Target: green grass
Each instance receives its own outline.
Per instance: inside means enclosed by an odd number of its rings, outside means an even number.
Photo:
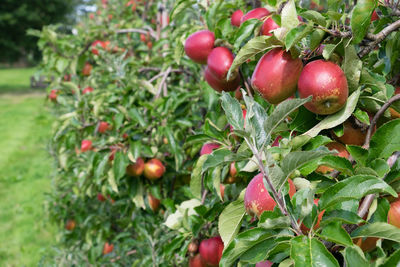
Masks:
[[[38,93],[26,93],[22,94],[0,94],[0,233],[0,266],[36,266],[42,256],[49,253],[51,248],[55,243],[56,227],[48,222],[44,204],[46,195],[51,189],[52,160],[46,149],[46,145],[50,137],[50,131],[52,118],[45,106],[45,95]],[[0,81],[4,72],[0,70]],[[23,74],[13,74],[14,78]],[[24,91],[21,88],[15,91]]]
[[[20,93],[30,89],[30,77],[36,72],[36,68],[14,68],[10,69],[0,69],[0,93]]]

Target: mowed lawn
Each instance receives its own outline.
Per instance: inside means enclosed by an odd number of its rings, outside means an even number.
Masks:
[[[35,70],[27,69],[0,70],[0,241],[0,266],[37,266],[40,259],[51,251],[51,247],[55,244],[56,227],[49,223],[46,212],[45,201],[45,194],[51,191],[52,160],[46,149],[50,136],[51,123],[52,119],[48,109],[45,104],[45,96],[44,91],[26,91],[29,86],[29,77]]]

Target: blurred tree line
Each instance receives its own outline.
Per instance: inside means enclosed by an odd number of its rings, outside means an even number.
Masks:
[[[36,37],[27,35],[26,32],[29,29],[36,29],[40,30],[43,26],[50,24],[61,23],[64,25],[71,25],[76,22],[78,8],[87,4],[91,1],[81,0],[0,0],[0,62],[6,63],[11,63],[23,59],[28,62],[31,62],[40,59],[40,55],[36,45],[37,41]]]

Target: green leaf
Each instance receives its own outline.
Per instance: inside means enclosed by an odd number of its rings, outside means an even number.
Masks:
[[[99,179],[104,173],[105,167],[106,165],[109,161],[109,155],[107,154],[105,155],[104,155],[102,159],[98,165],[94,172],[94,178]]]
[[[222,197],[220,188],[221,176],[221,172],[222,166],[218,166],[213,170],[212,174],[213,180],[213,186],[217,193],[217,194],[221,200],[223,200]]]
[[[333,128],[341,124],[349,118],[355,109],[360,95],[360,88],[350,95],[345,105],[341,110],[334,114],[330,115],[325,118],[315,126],[304,134],[304,135],[308,135],[312,137],[314,137],[318,135],[320,131]]]
[[[368,161],[372,161],[373,159],[378,158],[386,159],[390,156],[396,151],[400,151],[400,135],[398,134],[400,131],[400,119],[395,119],[397,120],[392,120],[385,124],[379,127],[372,137],[370,143],[370,147],[368,157]]]
[[[325,157],[318,161],[318,165],[322,165],[331,167],[335,170],[339,171],[348,175],[353,175],[354,173],[353,167],[350,161],[345,158],[339,156],[331,155],[330,155]]]
[[[282,216],[282,215],[279,211],[273,210],[275,211],[264,211],[261,215],[258,223],[258,227],[261,227],[265,229],[269,229],[286,228],[290,227],[291,223],[290,218],[287,216]]]
[[[109,183],[109,184],[114,192],[118,193],[119,192],[118,189],[115,179],[114,172],[110,169],[108,172],[108,179],[107,179]]]
[[[287,1],[284,7],[281,12],[281,27],[289,31],[297,26],[299,23],[298,17],[294,0],[291,0]]]
[[[343,223],[350,224],[358,224],[364,222],[364,220],[355,213],[350,211],[344,210],[334,210],[330,212],[325,212],[321,222],[320,223],[321,226],[331,223],[331,222],[340,221]]]
[[[198,160],[196,164],[193,169],[190,182],[190,189],[192,193],[194,196],[195,197],[200,199],[201,198],[202,180],[202,170],[204,162],[206,161],[209,155],[202,155]]]
[[[221,164],[230,163],[234,161],[238,161],[242,160],[247,159],[252,155],[250,151],[246,151],[239,153],[235,154],[230,151],[231,150],[223,149],[217,149],[212,152],[212,153],[208,155],[208,157],[204,163],[202,169],[203,174],[205,172],[209,169],[221,165]]]
[[[373,176],[363,175],[357,175],[348,178],[335,184],[327,189],[321,197],[319,202],[319,206],[321,210],[325,209],[340,202],[353,199],[360,199],[364,196],[369,194],[378,193],[388,193],[394,196],[397,196],[396,192],[387,184],[382,180],[378,178]]]
[[[381,238],[394,241],[400,243],[400,229],[397,227],[387,223],[381,222],[377,222],[379,223],[364,224],[366,225],[361,226],[355,230],[351,233],[352,238],[361,237],[374,237]]]
[[[279,47],[279,43],[272,36],[268,36],[262,35],[264,36],[259,36],[252,39],[243,46],[237,54],[232,64],[228,73],[227,78],[228,80],[231,76],[231,73],[234,71],[241,65],[249,59],[259,53],[264,52],[274,47]]]
[[[130,142],[130,145],[129,150],[135,160],[139,157],[140,157],[141,153],[141,148],[142,144],[140,140],[136,141]]]
[[[357,44],[361,42],[366,34],[369,26],[371,22],[371,16],[374,9],[376,8],[377,2],[376,0],[359,0],[356,5],[352,13],[351,21],[350,22],[353,34],[353,40],[354,44]]]
[[[340,221],[336,221],[338,222],[333,222],[323,227],[322,232],[318,235],[322,238],[332,242],[346,246],[352,246],[353,244],[352,240],[348,233],[346,231],[342,226]]]
[[[313,22],[318,25],[325,27],[326,25],[326,19],[323,15],[316,11],[312,10],[308,10],[306,11],[301,13],[300,16],[308,20]]]
[[[400,261],[400,250],[397,250],[391,255],[390,256],[380,267],[389,267],[398,266],[398,265]]]
[[[171,21],[175,19],[175,17],[179,15],[181,13],[185,11],[187,11],[188,8],[196,3],[196,1],[192,0],[181,0],[176,2],[175,3],[175,4],[172,10],[171,9],[170,17]]]
[[[361,166],[365,166],[366,164],[367,159],[368,155],[368,150],[365,149],[359,146],[347,145],[346,148],[347,150],[357,163],[363,165]]]
[[[229,93],[223,92],[222,95],[221,99],[222,101],[221,105],[224,110],[227,117],[228,123],[236,130],[243,130],[244,126],[244,121],[243,114],[240,103],[237,99],[232,97]]]
[[[342,66],[342,67],[347,79],[350,93],[356,91],[359,86],[360,76],[361,78],[362,63],[357,54],[357,52],[354,45],[350,44],[349,40],[345,46],[345,53],[344,62]],[[369,123],[369,118],[368,121]]]
[[[353,113],[356,118],[363,123],[367,125],[370,125],[370,120],[367,112],[360,110],[362,109],[357,108],[355,112]]]
[[[243,190],[237,200],[232,202],[224,209],[219,217],[218,224],[218,231],[224,243],[225,247],[227,247],[237,234],[240,229],[242,221],[246,213],[244,206],[244,196],[245,190]]]
[[[126,156],[121,151],[117,151],[115,154],[113,162],[113,170],[115,179],[118,180],[125,175],[127,164],[128,166],[128,162]]]
[[[146,125],[146,123],[143,117],[140,113],[137,108],[131,108],[128,112],[129,115],[131,119],[140,124],[140,126],[145,127]]]
[[[369,263],[366,259],[363,252],[360,247],[356,246],[350,246],[346,248],[344,252],[343,252],[346,264],[346,266],[369,266]]]
[[[305,236],[297,236],[291,240],[291,257],[294,261],[296,267],[308,266],[309,267],[318,267],[322,266],[327,267],[340,267],[337,261],[334,257],[319,240]]]
[[[261,21],[257,19],[251,19],[244,21],[240,26],[240,27],[236,33],[234,39],[235,40],[234,47],[236,49],[238,49],[244,41],[252,35],[253,35],[254,30],[258,24],[259,25],[261,22]],[[229,73],[228,76],[229,78]]]

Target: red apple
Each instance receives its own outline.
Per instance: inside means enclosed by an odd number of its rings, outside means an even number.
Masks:
[[[103,250],[103,255],[105,255],[111,253],[113,250],[114,246],[113,244],[109,244],[107,241],[104,245]]]
[[[253,73],[251,81],[252,87],[256,90],[269,102],[273,104],[277,104],[288,98],[294,94],[296,90],[297,83],[303,68],[302,62],[300,58],[293,59],[289,53],[280,48],[275,48],[264,55],[259,61]]]
[[[100,193],[98,193],[97,198],[100,202],[103,202],[107,199]]]
[[[311,62],[306,65],[301,73],[298,83],[299,94],[301,98],[305,98],[311,95],[313,99],[304,105],[310,111],[317,114],[326,115],[334,113],[340,110],[345,104],[347,100],[349,91],[346,77],[341,68],[337,65],[335,63],[323,60],[317,60]]]
[[[129,164],[126,169],[126,173],[130,176],[136,177],[141,176],[144,170],[144,164],[145,166],[143,159],[139,157],[138,159],[137,157],[136,163],[132,164]]]
[[[92,141],[90,140],[85,139],[81,141],[81,152],[85,152],[91,150],[92,148]]]
[[[362,129],[358,128],[355,126],[349,121],[345,121],[343,124],[343,135],[340,137],[336,136],[336,135],[332,130],[333,137],[344,144],[349,145],[354,145],[361,146],[364,144],[366,136],[366,131],[362,131]]]
[[[371,22],[376,21],[374,20],[379,20],[379,16],[375,10],[374,10],[371,16]]]
[[[101,121],[100,120],[98,127],[98,132],[101,133],[105,133],[109,128],[109,124],[107,122]]]
[[[94,89],[91,87],[85,87],[87,88],[83,89],[82,94],[86,94],[92,92],[93,92]]]
[[[199,250],[201,257],[208,266],[218,266],[221,258],[224,247],[224,245],[220,236],[216,236],[218,237],[212,237],[212,238],[201,241],[200,245]]]
[[[84,76],[89,76],[91,74],[92,66],[90,63],[86,62],[83,68],[82,73]]]
[[[148,193],[148,199],[149,205],[153,212],[156,212],[158,209],[160,205],[161,201],[155,197],[150,193]]]
[[[194,33],[189,36],[186,40],[184,49],[187,56],[195,62],[202,64],[206,64],[208,56],[211,52],[213,50],[214,46],[215,37],[213,32],[207,30],[203,30]]]
[[[264,185],[263,179],[263,175],[260,173],[253,178],[248,185],[245,192],[244,201],[245,207],[248,214],[254,216],[260,217],[263,211],[272,211],[276,205],[275,201],[270,195],[268,191]],[[295,194],[296,190],[293,183],[290,179],[288,180],[290,188],[289,191],[289,196],[291,197]]]
[[[208,57],[207,62],[207,67],[212,74],[218,79],[222,81],[226,81],[227,75],[228,72],[232,64],[234,59],[234,55],[233,54],[228,48],[224,47],[215,47],[211,52]],[[237,77],[234,75],[235,77],[230,79],[230,81]],[[235,90],[237,87],[236,85]]]
[[[224,199],[224,195],[225,185],[221,184],[220,185],[221,198]]]
[[[229,175],[232,177],[236,177],[237,173],[237,170],[235,166],[235,162],[233,162],[230,164]]]
[[[96,55],[99,55],[99,50],[98,52],[97,46],[99,46],[103,47],[103,42],[99,40],[97,40],[93,42],[91,46],[92,46],[92,53]]]
[[[190,258],[189,261],[189,267],[207,267],[206,263],[204,261],[200,255],[201,254],[199,254],[195,255],[196,256]]]
[[[397,199],[397,200],[391,203],[390,208],[388,214],[388,223],[400,228],[400,198]]]
[[[241,23],[241,19],[243,16],[243,11],[241,10],[237,10],[232,14],[231,19],[231,25],[238,27],[239,27]]]
[[[261,34],[264,35],[268,36],[272,36],[272,34],[273,33],[269,32],[280,27],[271,17],[264,22],[261,28]]]
[[[268,10],[264,8],[256,8],[254,9],[249,11],[249,12],[242,16],[241,20],[241,24],[242,23],[247,20],[252,19],[262,19],[262,18],[267,16],[270,14]]]
[[[68,219],[70,220],[67,220],[65,227],[65,229],[69,231],[73,231],[76,225],[76,222],[72,219]]]
[[[325,145],[329,150],[336,150],[339,152],[334,155],[345,158],[349,158],[350,155],[345,146],[340,143],[336,142],[332,142]],[[321,165],[316,170],[316,171],[324,174],[333,171],[333,169],[327,166]]]
[[[57,96],[58,90],[54,89],[53,88],[50,92],[50,95],[49,93],[48,97],[52,102],[56,102],[57,98]]]
[[[157,159],[152,159],[145,163],[144,168],[144,176],[149,179],[151,180],[155,180],[161,178],[163,175],[165,171],[165,168],[161,161]]]
[[[204,74],[204,78],[209,85],[215,90],[218,92],[226,91],[227,92],[234,91],[240,84],[240,78],[238,74],[235,79],[230,81],[227,81],[216,78],[212,72],[210,71],[208,67],[205,70]]]
[[[220,146],[219,144],[215,143],[207,143],[203,145],[200,151],[200,156],[207,154],[211,154],[212,153],[214,149],[218,149]]]
[[[145,35],[144,34],[140,34],[140,39],[142,42],[146,42],[147,39]]]
[[[147,45],[148,49],[151,50],[153,46],[152,42],[150,41],[148,41],[146,45]]]
[[[323,215],[325,211],[324,209],[323,211],[321,211],[318,215],[317,223],[315,224],[313,228],[314,230],[319,228],[321,220],[322,220]],[[302,223],[300,227],[303,232],[307,234],[308,233],[310,229],[303,224]],[[318,205],[319,199],[314,199],[314,203],[317,207]]]

